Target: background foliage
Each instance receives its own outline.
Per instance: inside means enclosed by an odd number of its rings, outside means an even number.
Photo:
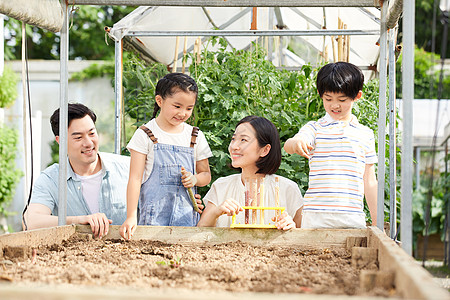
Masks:
[[[17,76],[14,72],[9,66],[5,66],[3,73],[0,77],[0,108],[10,107],[17,97],[17,80],[18,80]]]

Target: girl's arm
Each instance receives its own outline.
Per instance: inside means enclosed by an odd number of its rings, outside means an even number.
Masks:
[[[369,209],[372,221],[372,225],[376,227],[377,221],[377,180],[376,178],[374,164],[366,164],[365,171],[363,178],[364,182],[364,192],[365,196]],[[382,217],[384,216],[379,216]]]
[[[137,225],[137,209],[139,197],[143,174],[145,167],[146,159],[146,155],[142,153],[132,150],[130,150],[131,157],[130,162],[130,171],[128,183],[127,188],[127,218],[120,228],[119,232],[122,237],[129,240],[133,235]]]
[[[197,161],[196,164],[196,173],[198,173],[194,176],[198,179],[195,185],[200,187],[205,186],[210,183],[211,179],[211,174],[208,159],[202,159],[204,160]]]

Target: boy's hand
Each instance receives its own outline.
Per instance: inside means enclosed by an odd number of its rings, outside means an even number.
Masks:
[[[130,241],[137,227],[137,218],[135,217],[130,217],[125,220],[125,221],[121,226],[119,230],[120,235],[125,239]]]
[[[305,141],[301,139],[297,139],[299,140],[296,140],[296,143],[294,147],[295,153],[296,153],[308,159],[310,159],[311,155],[311,150],[313,150],[315,148]]]

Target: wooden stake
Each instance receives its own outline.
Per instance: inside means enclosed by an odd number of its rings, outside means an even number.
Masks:
[[[346,37],[347,41],[346,43],[347,47],[346,49],[347,55],[346,53],[347,61],[348,63],[349,61],[350,45],[350,37],[348,34]]]
[[[199,64],[201,61],[201,39],[199,36],[197,39],[198,43],[197,54],[197,63]]]
[[[252,17],[251,26],[250,30],[257,30],[257,7],[253,7],[252,12]]]
[[[333,62],[336,62],[336,57],[337,59],[336,53],[335,38],[334,36],[331,36],[332,49],[333,55]]]
[[[173,64],[172,73],[176,72],[177,66],[178,56],[179,40],[179,36],[177,36],[176,39],[175,51]]]
[[[345,34],[343,37],[342,54],[342,60],[346,62],[348,61],[347,58],[347,50],[346,52],[347,44],[347,37]],[[347,29],[347,24],[343,24],[343,29]]]
[[[184,40],[183,52],[182,69],[182,73],[185,73],[186,58],[187,50],[187,38],[185,35]]]
[[[342,35],[339,35],[338,38],[338,61],[342,61],[342,50],[343,44]],[[342,29],[342,22],[340,18],[338,18],[338,29]]]

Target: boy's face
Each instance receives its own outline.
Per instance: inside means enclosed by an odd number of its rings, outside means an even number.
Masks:
[[[332,92],[324,92],[322,97],[323,103],[325,110],[333,119],[338,121],[349,122],[351,118],[351,115],[353,103],[361,97],[362,93],[363,92],[359,91],[358,95],[353,99],[340,92],[336,93]]]

